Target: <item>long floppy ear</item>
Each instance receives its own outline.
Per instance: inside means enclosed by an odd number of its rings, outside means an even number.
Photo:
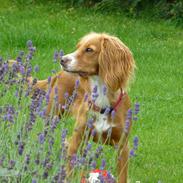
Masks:
[[[132,76],[134,72],[135,64],[132,54],[128,47],[123,44],[118,38],[104,34],[103,37],[101,44],[101,52],[99,58],[99,75],[107,86],[108,87],[114,91],[119,90],[117,89],[121,88],[125,89],[127,85],[128,82]]]

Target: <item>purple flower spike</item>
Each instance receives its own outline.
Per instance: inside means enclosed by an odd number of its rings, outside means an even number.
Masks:
[[[80,81],[78,80],[76,80],[75,85],[76,90],[77,89],[79,85]]]
[[[20,57],[23,57],[24,53],[24,51],[20,51],[19,54]]]
[[[130,122],[130,120],[126,119],[125,124],[124,132],[127,133],[129,132]]]
[[[93,126],[94,119],[92,118],[90,118],[87,122],[88,129],[89,127],[91,129]]]
[[[56,86],[54,90],[55,94],[56,96],[58,93],[58,88]]]
[[[34,68],[34,71],[37,72],[39,71],[39,66],[37,64]]]
[[[107,87],[104,85],[102,86],[103,94],[106,95],[107,91]]]
[[[136,135],[133,140],[134,150],[137,150],[139,142],[139,139]]]
[[[21,65],[19,68],[21,74],[24,75],[25,74],[25,70],[24,66]]]
[[[40,133],[38,136],[39,143],[42,144],[43,144],[45,140],[45,136],[44,133]]]
[[[36,179],[32,179],[32,183],[37,183],[37,180]]]
[[[96,134],[96,130],[94,128],[91,133],[91,134],[93,138]]]
[[[55,74],[56,72],[57,71],[53,69],[52,71],[51,69],[52,74]]]
[[[54,54],[54,61],[55,63],[58,59],[59,54],[58,51],[55,51]]]
[[[22,59],[19,55],[16,59],[17,62],[20,63],[22,62]]]
[[[135,152],[134,149],[131,149],[129,155],[130,158],[135,156]]]
[[[103,170],[105,169],[106,163],[105,159],[102,159],[102,161],[100,169]]]
[[[111,109],[109,108],[111,107],[107,107],[105,110],[104,114],[107,115],[109,114]]]
[[[96,93],[97,93],[97,86],[98,85],[94,86],[93,91],[91,92]]]
[[[140,105],[141,104],[137,103],[135,105],[135,114],[137,115],[139,113],[140,109]]]
[[[88,143],[86,149],[88,151],[91,149],[92,145],[93,144]]]
[[[51,82],[51,77],[49,75],[48,80],[48,84],[52,83]]]
[[[33,45],[32,41],[30,40],[28,40],[27,43],[27,47],[32,47]]]
[[[28,165],[30,162],[30,155],[28,154],[26,154],[25,161],[26,164]]]
[[[130,108],[127,113],[127,119],[131,120],[132,118],[132,110]]]
[[[63,50],[60,50],[60,57],[61,59],[64,55],[64,54]]]
[[[3,59],[0,55],[0,62],[4,61],[3,60]]]
[[[18,150],[19,155],[22,155],[24,150],[24,145],[21,141],[20,143],[19,141]]]
[[[13,169],[15,165],[16,161],[12,160],[9,161],[9,165],[8,169]]]
[[[64,98],[67,99],[68,99],[69,95],[69,93],[67,92],[64,93]]]
[[[62,136],[61,137],[63,141],[65,140],[67,133],[67,129],[63,129],[62,132]]]
[[[115,110],[112,110],[111,115],[112,119],[114,119],[116,113]]]
[[[94,160],[91,164],[91,167],[94,169],[96,169],[97,164],[96,163]]]

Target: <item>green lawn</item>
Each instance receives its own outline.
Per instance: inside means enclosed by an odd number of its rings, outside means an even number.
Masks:
[[[183,127],[183,40],[183,30],[174,27],[165,22],[161,21],[154,22],[149,19],[130,19],[119,13],[107,14],[97,13],[91,10],[70,8],[70,9],[63,8],[60,4],[56,4],[52,3],[48,4],[23,6],[18,7],[14,4],[7,1],[0,0],[0,55],[4,58],[15,58],[19,50],[25,50],[26,40],[32,40],[37,49],[35,57],[32,62],[33,65],[38,64],[40,67],[40,71],[36,76],[41,79],[51,76],[51,70],[54,69],[58,71],[60,69],[59,64],[53,64],[53,54],[55,50],[63,49],[66,54],[73,51],[77,42],[82,36],[91,31],[100,32],[106,32],[119,37],[132,50],[137,65],[136,78],[129,91],[129,94],[133,102],[137,98],[141,105],[140,120],[134,124],[131,136],[131,145],[134,134],[139,136],[140,142],[137,155],[134,159],[130,161],[129,170],[129,176],[132,183],[139,179],[143,183],[156,183],[159,179],[163,183],[180,183],[183,178],[183,135],[182,131]]]

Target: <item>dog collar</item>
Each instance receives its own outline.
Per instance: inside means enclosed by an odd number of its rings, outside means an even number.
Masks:
[[[93,111],[98,112],[102,114],[104,114],[107,109],[110,111],[108,111],[109,115],[113,110],[116,112],[117,112],[118,107],[120,103],[121,103],[123,98],[126,94],[121,88],[120,96],[119,94],[119,96],[113,107],[112,106],[108,107],[102,108],[98,106],[93,102],[91,101],[92,100],[88,101],[90,107]]]

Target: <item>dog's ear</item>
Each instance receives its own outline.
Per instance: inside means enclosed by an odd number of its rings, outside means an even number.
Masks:
[[[129,80],[132,76],[134,71],[135,65],[135,63],[131,52],[128,47],[123,44],[118,38],[111,36],[106,36],[106,35],[102,38],[101,45],[101,51],[99,57],[99,74],[102,79],[107,86],[108,87],[114,91],[118,90],[120,88],[125,89],[127,84]]]

